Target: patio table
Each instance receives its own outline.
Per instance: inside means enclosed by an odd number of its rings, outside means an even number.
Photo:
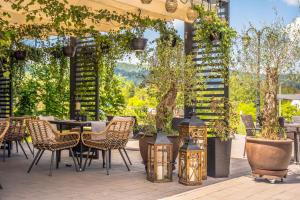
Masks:
[[[294,162],[297,164],[299,164],[300,160],[299,152],[300,148],[299,144],[300,132],[300,123],[286,123],[285,126],[287,128],[295,128],[296,131],[294,131]]]
[[[82,171],[82,167],[83,153],[83,144],[81,138],[82,140],[83,127],[90,126],[91,126],[91,122],[84,121],[66,120],[50,120],[49,123],[55,124],[59,126],[59,129],[61,133],[62,131],[62,127],[65,126],[72,127],[70,128],[80,127],[80,137],[79,146],[80,152],[79,150],[80,156],[80,158],[78,162],[79,167],[79,171]],[[58,160],[57,161],[57,166],[58,168],[58,164],[59,160]],[[60,156],[57,156],[57,160],[58,158],[59,159]],[[59,154],[60,153],[56,154],[59,155]]]

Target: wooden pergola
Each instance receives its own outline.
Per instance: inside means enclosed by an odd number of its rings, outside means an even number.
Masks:
[[[210,111],[207,105],[210,101],[210,97],[219,98],[228,98],[228,85],[227,83],[228,77],[224,77],[221,71],[216,71],[215,67],[228,69],[228,66],[222,66],[218,61],[220,55],[215,54],[205,55],[193,40],[193,27],[187,16],[187,11],[191,6],[190,0],[178,0],[178,9],[173,13],[167,12],[165,6],[166,0],[154,0],[149,4],[144,4],[139,0],[68,0],[68,5],[79,5],[88,7],[91,10],[98,10],[105,9],[121,15],[128,12],[138,14],[142,16],[147,16],[154,19],[160,19],[169,20],[178,19],[185,22],[185,50],[187,54],[194,54],[196,65],[202,67],[200,72],[205,76],[209,76],[212,72],[215,78],[207,79],[208,87],[203,91],[196,91],[200,93],[204,93],[203,98],[197,101],[196,106],[198,113],[204,120],[209,122],[215,118],[215,114]],[[83,62],[84,53],[80,46],[90,44],[89,40],[84,41],[72,40],[78,46],[78,50],[74,58],[71,59],[70,65],[70,117],[74,119],[75,113],[75,101],[80,96],[82,102],[87,103],[86,111],[91,112],[94,119],[99,120],[99,79],[95,60],[89,58]],[[12,116],[12,90],[13,88],[11,79],[4,78],[0,71],[0,118]],[[51,21],[51,17],[41,16],[32,21],[27,22],[25,18],[26,14],[11,8],[11,3],[5,1],[1,3],[0,11],[9,13],[12,16],[8,19],[10,23],[19,25],[26,24],[46,24]],[[118,29],[119,24],[104,20],[100,23],[94,24],[97,31],[106,32],[113,30]],[[222,0],[218,10],[219,16],[229,21],[229,0]],[[90,81],[94,86],[90,93],[83,96],[79,92],[83,89],[80,88],[81,82]],[[213,0],[194,0],[194,3],[198,3],[203,5],[210,9],[215,9],[215,4],[220,1]],[[207,66],[200,61],[202,56],[209,56],[215,58],[215,64]],[[187,106],[185,108],[185,116],[188,116],[191,108]],[[28,10],[39,9],[38,5],[31,5]],[[92,21],[87,21],[86,24],[92,24]],[[25,0],[24,2],[30,2],[30,0]],[[88,64],[93,67],[87,67]]]

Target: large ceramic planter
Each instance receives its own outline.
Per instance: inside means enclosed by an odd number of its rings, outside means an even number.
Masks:
[[[154,142],[155,138],[154,136],[150,135],[142,135],[139,139],[139,145],[141,156],[143,160],[143,164],[146,166],[148,158],[148,150],[147,146],[148,142]],[[173,171],[175,168],[175,164],[178,154],[180,142],[180,137],[178,136],[168,136],[168,138],[173,145],[173,161],[172,159],[173,165]]]
[[[230,173],[230,164],[231,148],[232,140],[230,139],[226,141],[221,141],[220,138],[216,137],[209,137],[207,143],[208,141],[207,148],[207,175],[211,177],[214,177],[218,178],[223,177],[228,177]]]
[[[287,176],[287,170],[289,163],[291,159],[292,147],[292,140],[289,139],[285,140],[272,140],[264,139],[260,138],[248,137],[246,143],[246,150],[248,161],[251,167],[253,175],[266,176],[271,176],[283,178]]]

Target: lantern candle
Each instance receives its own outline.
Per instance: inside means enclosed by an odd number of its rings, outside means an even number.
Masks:
[[[81,107],[81,105],[80,101],[76,101],[75,108],[75,110],[80,111]]]

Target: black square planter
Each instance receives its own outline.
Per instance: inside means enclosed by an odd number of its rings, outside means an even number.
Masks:
[[[227,141],[221,141],[220,138],[216,137],[209,137],[208,139],[207,152],[207,175],[215,178],[228,177],[230,172],[230,164],[231,148],[232,140],[230,139]]]

